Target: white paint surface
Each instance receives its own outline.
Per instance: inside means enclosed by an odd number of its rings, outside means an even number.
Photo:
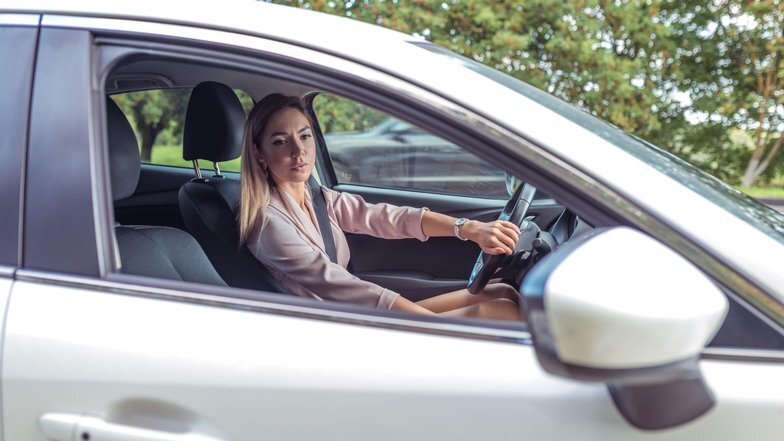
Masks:
[[[615,228],[591,238],[568,256],[551,275],[545,287],[545,309],[559,356],[565,362],[588,367],[619,369],[663,365],[696,356],[715,334],[726,315],[728,303],[723,293],[692,264],[660,243],[637,231],[627,228]]]
[[[784,366],[772,363],[706,362],[702,366],[720,404],[708,414],[684,426],[655,433],[641,432],[627,424],[615,409],[603,385],[559,379],[542,371],[530,346],[412,333],[197,305],[17,282],[10,302],[4,349],[2,381],[5,440],[43,440],[38,424],[41,414],[56,412],[91,415],[118,424],[196,433],[234,441],[267,439],[364,441],[369,440],[514,440],[527,439],[602,440],[746,440],[752,431],[755,440],[780,440],[784,396],[781,392]]]

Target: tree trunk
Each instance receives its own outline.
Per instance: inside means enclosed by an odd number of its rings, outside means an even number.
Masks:
[[[758,155],[754,155],[749,161],[743,176],[741,184],[742,187],[750,187],[752,185],[759,175],[757,171],[760,161]]]
[[[154,143],[157,136],[160,131],[155,127],[151,125],[143,125],[140,127],[141,139],[141,162],[151,162],[151,154]]]
[[[780,135],[779,137],[765,156],[765,145],[759,145],[756,149],[746,168],[741,184],[744,187],[750,187],[762,173],[764,173],[772,161],[778,153],[784,140],[784,135]]]

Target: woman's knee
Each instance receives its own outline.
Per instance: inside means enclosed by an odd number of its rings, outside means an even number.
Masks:
[[[479,317],[500,320],[521,320],[521,314],[517,302],[507,298],[497,298],[477,305]]]
[[[507,299],[512,301],[516,303],[519,303],[520,294],[511,286],[507,284],[503,283],[491,283],[493,284],[488,284],[481,294],[483,294],[494,299]]]

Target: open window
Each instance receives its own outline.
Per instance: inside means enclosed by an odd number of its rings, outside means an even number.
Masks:
[[[316,98],[317,123],[325,133],[321,147],[331,148],[339,142],[327,129],[346,128],[347,119],[335,126],[323,111],[329,108],[321,85],[293,82],[272,68],[254,69],[241,57],[220,61],[208,50],[199,57],[185,56],[168,47],[157,53],[140,55],[129,47],[126,55],[117,59],[105,77],[105,93],[112,100],[106,105],[118,107],[127,126],[136,129],[135,141],[141,162],[138,183],[126,194],[114,197],[113,216],[120,225],[114,229],[119,257],[111,278],[164,287],[174,287],[220,294],[228,298],[237,297],[261,299],[275,303],[305,305],[325,310],[346,310],[385,315],[386,311],[372,311],[350,305],[309,301],[281,293],[281,288],[268,274],[259,281],[238,274],[265,270],[244,248],[228,246],[236,232],[239,174],[224,165],[238,162],[239,153],[220,162],[221,177],[211,173],[212,164],[200,157],[202,176],[195,175],[183,157],[188,148],[188,138],[211,143],[213,135],[227,130],[221,112],[214,110],[225,103],[206,101],[198,106],[206,111],[195,132],[189,132],[190,105],[206,83],[212,85],[211,93],[221,90],[232,90],[232,100],[243,104],[243,121],[250,104],[273,92]],[[457,215],[490,219],[497,215],[507,197],[503,171],[480,160],[478,156],[388,113],[379,113],[360,101],[345,100],[331,109],[346,105],[364,109],[370,119],[381,116],[397,137],[418,137],[426,140],[413,155],[390,154],[382,160],[388,165],[415,164],[415,173],[396,179],[397,185],[380,185],[376,182],[331,181],[329,173],[345,176],[346,172],[327,168],[338,162],[338,156],[320,158],[321,181],[339,190],[342,185],[358,185],[391,192],[386,196],[363,194],[370,201],[431,208]],[[478,251],[473,245],[453,238],[440,238],[422,244],[415,240],[400,240],[367,254],[365,243],[352,241],[353,260],[349,269],[362,278],[398,292],[414,301],[462,288]],[[120,169],[112,158],[116,132],[113,111],[107,107],[111,177],[116,188]],[[167,127],[157,127],[156,143],[145,138],[145,118],[157,115],[160,121],[169,118]],[[183,196],[212,203],[209,209],[197,213],[183,204]],[[438,182],[429,183],[428,172],[449,157],[454,162],[438,172]],[[152,248],[164,250],[163,261],[152,259],[143,253]],[[428,251],[413,259],[404,259],[411,246]],[[454,199],[433,203],[438,195],[448,195]],[[461,166],[464,172],[458,179],[449,179]],[[423,185],[403,186],[404,181],[417,181]],[[146,243],[129,251],[128,243]],[[556,207],[546,214],[551,217],[561,210]],[[204,239],[206,230],[212,235],[213,239]],[[495,324],[519,328],[519,324]],[[455,258],[444,261],[443,255],[450,255]],[[203,224],[195,226],[191,219],[196,219]],[[206,260],[200,256],[200,249],[206,253]],[[406,261],[404,268],[394,261]],[[215,243],[228,237],[220,247]],[[192,235],[196,242],[182,237]],[[468,185],[461,181],[470,176]],[[232,129],[236,133],[236,117]]]

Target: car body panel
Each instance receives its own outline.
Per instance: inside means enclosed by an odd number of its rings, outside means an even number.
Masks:
[[[531,346],[411,333],[192,304],[27,282],[16,282],[9,307],[3,368],[3,398],[5,439],[38,439],[40,430],[35,423],[42,414],[54,412],[93,415],[115,423],[206,434],[224,439],[253,440],[261,436],[277,439],[368,439],[499,440],[528,437],[601,440],[614,439],[648,439],[653,435],[636,430],[621,419],[601,384],[576,382],[547,375],[539,368]],[[779,379],[780,365],[761,363],[750,366],[725,361],[705,361],[702,367],[717,396],[718,406],[692,423],[655,434],[657,440],[690,440],[703,435],[715,440],[743,438],[753,426],[756,440],[777,439],[781,429],[767,424],[781,418],[784,400],[775,385]],[[745,382],[733,381],[732,376],[741,368],[751,374]]]

